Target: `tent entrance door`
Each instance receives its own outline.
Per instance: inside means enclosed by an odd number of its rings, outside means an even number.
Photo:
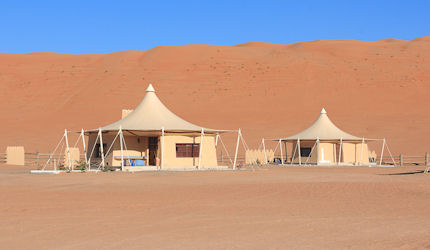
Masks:
[[[147,165],[154,166],[156,165],[156,160],[158,148],[158,137],[149,137],[148,140],[149,158],[149,164]]]

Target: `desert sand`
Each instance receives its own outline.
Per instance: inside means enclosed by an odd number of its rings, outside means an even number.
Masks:
[[[419,173],[424,169],[415,167],[391,168],[343,167],[338,168],[318,167],[289,167],[227,172],[180,172],[110,173],[78,173],[54,175],[30,175],[27,167],[21,167],[0,165],[0,245],[5,249],[202,249],[418,249],[430,247],[430,218],[428,211],[430,204],[430,187],[429,176]]]
[[[171,110],[188,121],[210,128],[229,129],[241,128],[250,147],[257,147],[262,137],[269,138],[292,135],[310,125],[317,118],[321,108],[325,107],[329,115],[340,128],[352,134],[369,138],[386,138],[394,154],[422,155],[429,150],[430,135],[428,131],[430,116],[428,111],[430,87],[430,37],[423,37],[410,41],[387,39],[373,42],[346,40],[312,41],[285,45],[265,43],[249,43],[232,46],[199,45],[161,46],[145,51],[125,51],[101,55],[76,55],[52,53],[0,54],[0,115],[3,121],[0,126],[0,153],[9,145],[24,145],[27,152],[52,150],[65,128],[76,131],[96,128],[120,119],[122,108],[132,109],[140,102],[149,83],[154,85],[160,98]]]

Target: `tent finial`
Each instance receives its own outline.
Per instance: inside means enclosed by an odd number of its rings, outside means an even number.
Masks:
[[[321,114],[327,114],[326,110],[323,108],[322,107]]]
[[[155,92],[155,90],[153,86],[151,85],[153,84],[149,84],[149,85],[146,90],[146,92]]]

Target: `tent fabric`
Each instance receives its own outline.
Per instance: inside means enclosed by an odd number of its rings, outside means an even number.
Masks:
[[[100,128],[103,131],[118,131],[120,127],[125,131],[160,131],[163,127],[166,132],[200,132],[203,128],[205,132],[224,132],[221,130],[209,129],[195,125],[184,120],[169,110],[160,100],[155,93],[155,88],[150,84],[146,90],[146,94],[140,104],[128,115],[122,119],[116,122]],[[93,133],[98,131],[98,129],[88,130],[85,133]]]
[[[281,138],[281,140],[317,140],[315,139],[324,140],[362,140],[362,138],[357,137],[347,133],[338,128],[329,118],[324,108],[323,108],[318,118],[310,127],[303,131],[295,135],[285,138]]]

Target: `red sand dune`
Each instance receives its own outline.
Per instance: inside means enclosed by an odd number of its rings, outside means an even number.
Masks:
[[[388,39],[375,42],[345,40],[313,41],[284,45],[264,43],[249,43],[231,46],[195,45],[156,47],[147,51],[125,51],[102,55],[75,55],[52,53],[0,54],[0,115],[2,119],[0,130],[0,151],[7,145],[24,145],[27,150],[49,151],[59,139],[64,128],[75,130],[94,128],[118,120],[122,108],[133,108],[141,101],[148,83],[153,83],[159,96],[170,109],[189,121],[208,127],[230,129],[241,127],[250,146],[256,147],[263,136],[267,138],[290,135],[304,129],[317,117],[321,107],[325,107],[333,121],[341,128],[355,135],[376,138],[386,137],[393,153],[420,154],[429,151],[430,141],[428,130],[430,123],[429,105],[430,55],[430,36],[408,41]]]

